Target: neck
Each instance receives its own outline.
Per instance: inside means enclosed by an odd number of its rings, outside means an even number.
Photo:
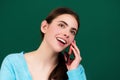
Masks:
[[[58,54],[60,54],[55,52],[45,43],[47,42],[43,41],[40,46],[35,52],[35,54],[38,62],[39,61],[41,64],[46,65],[56,65],[57,64]]]

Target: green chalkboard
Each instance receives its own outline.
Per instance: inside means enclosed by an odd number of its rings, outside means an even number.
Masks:
[[[40,28],[41,21],[46,17],[51,10],[57,7],[68,7],[72,9],[78,13],[80,17],[80,20],[81,24],[79,32],[76,38],[78,47],[80,48],[81,52],[82,59],[82,63],[85,69],[87,78],[89,80],[120,80],[120,51],[120,0],[0,0],[0,66],[5,56],[9,54],[23,51],[28,52],[37,49],[41,41]]]

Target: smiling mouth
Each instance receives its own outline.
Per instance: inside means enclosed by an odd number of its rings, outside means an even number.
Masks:
[[[57,40],[63,44],[67,44],[67,41],[61,38],[57,37]]]

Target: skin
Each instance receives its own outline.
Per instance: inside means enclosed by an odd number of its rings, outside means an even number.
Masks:
[[[41,26],[41,30],[44,34],[44,37],[42,42],[38,49],[34,51],[27,53],[24,55],[27,63],[28,64],[28,68],[30,72],[33,79],[33,80],[48,80],[48,78],[51,72],[56,66],[58,62],[57,58],[59,53],[59,52],[63,51],[66,47],[70,46],[70,48],[68,54],[71,55],[73,53],[75,55],[75,59],[74,60],[70,60],[70,58],[68,58],[64,55],[66,61],[67,59],[66,67],[67,65],[68,70],[71,70],[77,68],[81,60],[80,52],[78,48],[74,39],[77,31],[78,29],[78,25],[76,19],[71,15],[67,14],[63,14],[54,19],[51,24],[48,24],[46,20],[42,21]],[[63,44],[63,42],[64,42],[66,43]],[[62,39],[62,42],[61,41]],[[42,79],[41,78],[42,76]]]

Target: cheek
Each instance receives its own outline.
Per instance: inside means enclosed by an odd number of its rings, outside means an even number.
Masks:
[[[74,41],[74,37],[72,36],[69,41],[69,45],[70,44]]]
[[[50,28],[51,26],[50,31],[53,33],[60,32],[60,30],[57,26],[51,25]]]
[[[59,30],[55,28],[57,27],[52,26],[48,26],[50,27],[48,31],[48,34],[53,35],[55,35],[58,31]]]

